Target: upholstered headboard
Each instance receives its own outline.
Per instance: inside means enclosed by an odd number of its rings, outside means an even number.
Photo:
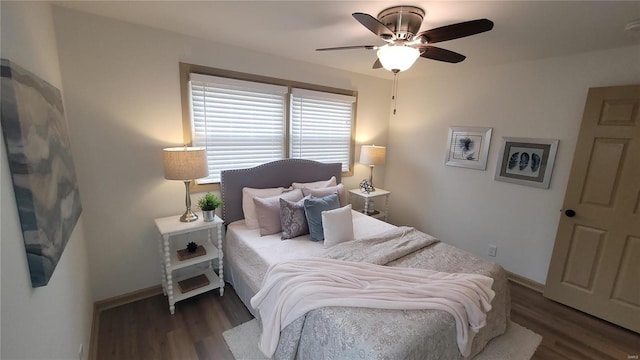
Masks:
[[[326,164],[310,160],[298,159],[285,159],[260,165],[256,167],[244,169],[225,170],[221,171],[221,196],[223,201],[222,214],[225,225],[244,218],[242,206],[242,191],[243,187],[258,188],[288,187],[293,182],[309,182],[326,180],[335,175],[337,183],[341,183],[341,163]]]

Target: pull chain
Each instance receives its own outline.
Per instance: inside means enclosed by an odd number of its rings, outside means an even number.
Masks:
[[[392,91],[392,99],[394,107],[393,111],[393,115],[397,114],[396,113],[397,103],[397,99],[398,81],[397,76],[398,72],[396,71],[394,71],[394,77]]]

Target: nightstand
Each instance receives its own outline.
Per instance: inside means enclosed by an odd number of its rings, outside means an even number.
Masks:
[[[360,198],[364,200],[364,208],[356,210],[373,217],[387,221],[388,215],[388,200],[391,193],[390,191],[384,190],[376,187],[376,190],[372,192],[368,193],[363,192],[358,189],[349,190],[350,197],[354,197]],[[384,199],[384,205],[383,210],[373,210],[373,203],[376,198]]]
[[[164,293],[168,298],[170,312],[174,315],[176,302],[219,288],[220,296],[224,293],[222,238],[222,228],[223,222],[217,215],[212,222],[205,222],[201,219],[191,222],[181,222],[178,215],[155,219],[156,226],[160,234],[159,243],[159,249],[161,256],[162,285]],[[203,254],[198,256],[185,258],[181,260],[176,245],[172,238],[177,235],[194,233],[199,231],[207,231],[208,240],[200,244],[205,250],[199,249]],[[214,271],[214,262],[218,258],[218,276]],[[217,237],[217,245],[212,240],[212,233],[215,229]]]

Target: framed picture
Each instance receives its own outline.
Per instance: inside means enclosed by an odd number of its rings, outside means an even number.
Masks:
[[[503,137],[501,148],[495,174],[495,179],[501,181],[542,188],[549,188],[550,181],[559,140],[551,139],[518,138],[514,137]]]
[[[475,169],[486,170],[487,159],[491,138],[492,128],[482,127],[450,127],[449,130],[447,154],[446,153],[445,165]]]

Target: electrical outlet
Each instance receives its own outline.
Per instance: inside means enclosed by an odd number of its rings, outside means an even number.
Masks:
[[[78,358],[79,360],[83,360],[84,359],[83,354],[83,344],[81,343],[78,350]]]
[[[497,247],[494,245],[489,245],[488,248],[488,256],[493,257],[495,257],[497,252]]]

